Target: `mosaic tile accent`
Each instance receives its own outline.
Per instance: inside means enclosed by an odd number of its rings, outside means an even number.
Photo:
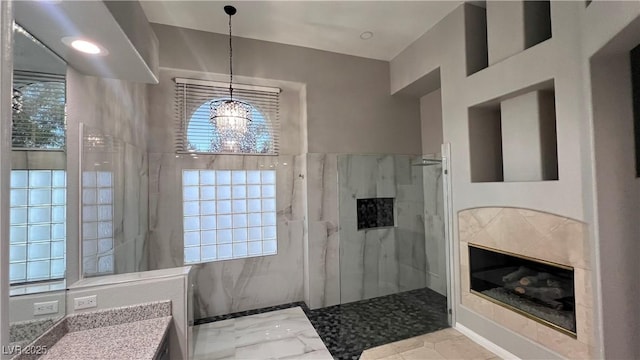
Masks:
[[[394,198],[371,198],[367,199],[357,199],[357,226],[358,230],[394,226]]]
[[[360,301],[308,311],[307,315],[327,347],[335,359],[358,359],[363,350],[442,329],[448,327],[446,297],[426,288],[406,292]]]
[[[264,313],[274,311],[286,309],[296,307],[300,307],[306,312],[310,311],[307,306],[304,302],[294,302],[292,303],[284,304],[275,306],[249,310],[245,311],[222,315],[198,319],[193,322],[195,326],[208,323],[226,320],[241,317]]]

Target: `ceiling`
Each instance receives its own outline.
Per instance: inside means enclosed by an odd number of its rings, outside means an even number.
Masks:
[[[239,10],[233,17],[233,35],[248,38],[287,44],[388,61],[392,59],[464,1],[141,1],[142,8],[150,22],[224,34],[228,34],[228,18],[223,9],[223,5],[233,5]],[[373,37],[364,41],[359,36],[366,31],[373,32]]]
[[[103,1],[51,1],[15,1],[13,7],[16,22],[38,40],[72,67],[83,74],[149,83],[157,83],[157,78],[112,13]],[[16,61],[20,67],[42,66],[44,61],[29,60],[25,57],[44,57],[47,52],[32,46],[24,39],[17,37],[16,44],[17,50]],[[61,41],[67,37],[82,37],[98,43],[110,52],[105,56],[90,56],[73,50]],[[50,63],[47,69],[54,72],[56,64]]]

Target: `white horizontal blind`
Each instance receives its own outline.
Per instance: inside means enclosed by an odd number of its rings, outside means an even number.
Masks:
[[[229,91],[228,84],[198,80],[175,78],[175,97],[176,127],[175,147],[177,153],[213,153],[220,154],[224,153],[243,154],[277,155],[279,147],[279,109],[280,89],[266,87],[242,85],[234,85],[233,98],[248,103],[253,107],[252,120],[248,127],[247,134],[247,145],[237,152],[226,152],[218,149],[210,144],[223,141],[209,119],[211,102],[215,100],[224,100],[229,99]]]
[[[60,150],[65,148],[65,75],[52,74],[15,70],[13,84],[13,98],[14,106],[12,118],[12,148],[17,149],[41,149]]]

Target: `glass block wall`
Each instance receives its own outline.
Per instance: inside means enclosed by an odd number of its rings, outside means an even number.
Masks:
[[[184,170],[182,176],[183,193],[184,263],[190,264],[214,261],[277,254],[276,203],[276,176],[274,170]]]
[[[114,260],[113,253],[114,247],[113,224],[113,174],[109,171],[84,171],[82,177],[82,240],[83,270],[86,275],[93,275],[112,274],[114,270]]]
[[[62,170],[11,170],[10,208],[10,283],[20,283],[64,278],[65,268],[66,210],[66,172]]]

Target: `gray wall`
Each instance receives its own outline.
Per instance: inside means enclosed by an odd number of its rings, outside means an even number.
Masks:
[[[295,82],[306,84],[307,137],[308,146],[307,153],[361,153],[416,154],[420,152],[419,112],[419,104],[415,99],[389,96],[389,63],[381,61],[280,44],[242,38],[234,38],[234,75]],[[153,24],[153,28],[160,42],[160,67],[223,74],[228,73],[228,36],[157,24]]]
[[[441,152],[441,145],[443,141],[442,104],[441,91],[442,90],[438,89],[421,97],[420,102],[421,134],[422,154],[435,154]]]

